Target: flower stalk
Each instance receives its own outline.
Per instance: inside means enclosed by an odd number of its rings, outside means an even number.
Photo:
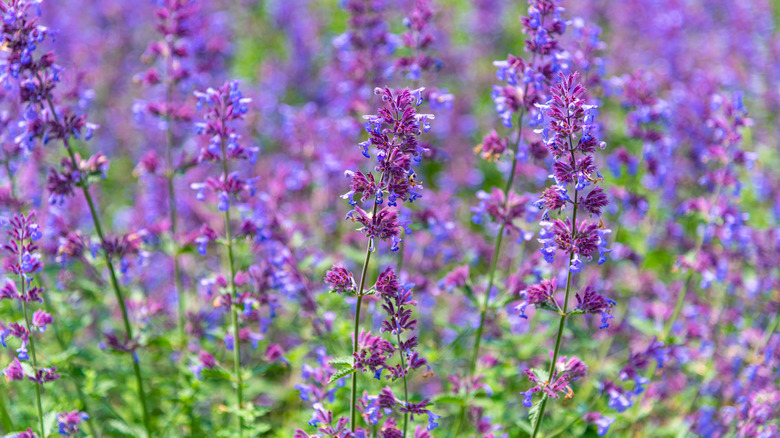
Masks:
[[[87,202],[95,231],[101,244],[103,258],[108,270],[112,288],[119,305],[124,327],[125,336],[128,341],[134,339],[133,330],[129,318],[123,293],[119,284],[111,255],[106,248],[106,239],[98,212],[89,190],[88,185],[85,181],[79,184]],[[151,437],[153,431],[147,405],[146,397],[140,365],[136,354],[132,351],[133,361],[133,370],[136,382],[136,387],[142,413],[144,426],[147,436]],[[75,153],[69,143],[68,137],[64,136],[61,141],[72,163],[78,163]],[[56,123],[59,124],[59,118],[50,96],[47,100],[49,109]]]

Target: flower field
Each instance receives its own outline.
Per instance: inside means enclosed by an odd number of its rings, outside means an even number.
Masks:
[[[1,0],[0,5],[0,252],[0,437],[38,437],[550,438],[557,437],[780,438],[780,69],[780,5],[777,1],[669,0]]]

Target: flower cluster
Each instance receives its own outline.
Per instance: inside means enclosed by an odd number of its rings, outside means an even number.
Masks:
[[[605,144],[596,139],[591,131],[593,123],[595,106],[586,104],[581,98],[585,91],[584,87],[577,82],[578,74],[560,75],[560,81],[552,90],[553,99],[543,105],[536,105],[543,110],[543,118],[547,123],[539,131],[555,161],[553,166],[555,185],[547,189],[535,204],[544,211],[543,229],[540,233],[540,241],[544,246],[542,252],[548,262],[553,263],[556,249],[570,255],[570,271],[577,273],[582,269],[583,258],[590,260],[595,252],[599,253],[599,264],[605,263],[608,250],[606,237],[611,231],[605,228],[600,220],[598,224],[586,221],[549,220],[549,211],[561,212],[570,203],[575,210],[574,219],[579,206],[592,215],[599,216],[608,202],[605,192],[598,185],[604,178],[596,168],[593,156],[596,147],[604,148]],[[569,195],[569,185],[574,185],[574,196]],[[586,187],[593,185],[586,195],[580,195]]]
[[[614,318],[612,314],[612,309],[616,304],[615,300],[608,299],[596,292],[591,284],[588,284],[585,288],[581,295],[578,291],[575,295],[577,302],[576,310],[588,314],[597,314],[601,316],[601,326],[598,328],[603,329],[609,327],[608,320]]]
[[[32,337],[35,330],[44,332],[47,326],[53,322],[52,315],[41,309],[37,309],[30,320],[26,309],[29,304],[34,302],[43,303],[43,291],[39,286],[33,285],[33,274],[40,272],[43,268],[37,242],[41,239],[42,235],[41,229],[35,221],[35,214],[31,213],[28,217],[23,214],[17,215],[9,222],[13,229],[8,231],[9,241],[3,246],[10,255],[5,264],[10,273],[17,275],[20,279],[20,288],[17,288],[16,282],[9,278],[0,292],[0,300],[14,300],[22,303],[25,315],[25,320],[23,324],[13,322],[3,327],[0,333],[0,341],[7,349],[6,338],[10,336],[20,339],[21,346],[16,350],[18,359],[25,361],[30,359],[28,352],[28,344],[33,342]],[[14,361],[4,373],[11,380],[13,375],[21,378],[20,374],[13,370],[19,370],[18,361]],[[47,375],[46,381],[56,379],[56,366]],[[29,376],[32,381],[38,376]]]
[[[248,110],[247,105],[252,100],[241,95],[238,81],[232,81],[217,89],[210,88],[203,92],[196,91],[195,95],[198,99],[197,109],[203,109],[204,105],[208,105],[203,122],[196,123],[197,133],[207,140],[200,150],[199,160],[217,163],[222,163],[222,174],[217,178],[210,177],[201,183],[192,183],[191,188],[196,191],[196,199],[205,201],[205,193],[207,189],[217,196],[219,211],[228,211],[232,199],[241,199],[247,195],[251,196],[255,194],[255,178],[243,179],[236,172],[228,173],[228,160],[248,160],[251,164],[256,161],[259,148],[246,146],[241,143],[241,136],[232,124],[243,119]]]
[[[80,436],[81,431],[80,427],[83,422],[89,419],[89,415],[87,413],[76,410],[68,412],[64,412],[57,415],[58,431],[60,435],[68,437],[75,437]]]
[[[399,343],[396,348],[402,356],[406,359],[394,367],[387,367],[393,380],[407,376],[409,372],[421,368],[427,364],[427,360],[421,357],[415,350],[417,346],[417,335],[411,335],[405,340],[400,336],[404,333],[413,332],[417,327],[417,320],[412,317],[412,307],[417,305],[417,301],[413,300],[412,291],[414,284],[410,283],[400,285],[396,272],[391,268],[386,268],[379,276],[375,285],[376,292],[383,301],[382,308],[386,315],[381,325],[380,332],[389,333],[395,337]]]
[[[337,390],[345,385],[344,378],[338,379],[336,387],[329,386],[331,376],[336,372],[336,368],[332,365],[325,349],[321,347],[316,349],[317,361],[317,366],[311,366],[305,363],[302,367],[302,378],[307,382],[299,384],[294,387],[300,392],[300,398],[304,401],[314,403],[320,403],[324,402],[333,403],[335,399],[335,394]]]
[[[526,376],[535,386],[523,393],[523,405],[529,408],[533,405],[532,400],[534,393],[543,392],[545,396],[554,399],[558,399],[562,393],[566,399],[572,398],[575,394],[570,384],[587,374],[587,367],[579,358],[572,356],[570,359],[565,356],[560,356],[557,361],[549,379],[544,376],[546,372],[527,369],[525,371]]]
[[[319,433],[311,435],[299,428],[294,434],[294,438],[322,438],[326,437],[337,438],[355,438],[359,436],[366,436],[363,430],[352,431],[349,427],[349,419],[344,417],[339,417],[334,424],[333,413],[325,409],[322,403],[314,403],[314,412],[311,419],[308,423],[310,426],[317,427]]]
[[[333,43],[336,48],[337,61],[344,77],[348,78],[351,83],[350,92],[354,93],[356,97],[361,94],[364,87],[369,86],[386,75],[388,58],[395,48],[388,31],[384,16],[387,6],[384,1],[376,1],[369,4],[358,0],[349,0],[344,3],[344,7],[349,15],[349,30],[335,39]],[[356,100],[352,106],[358,105]]]
[[[568,72],[568,54],[561,49],[556,38],[565,32],[568,23],[561,18],[563,8],[555,5],[556,0],[533,0],[529,7],[527,16],[522,17],[523,31],[528,37],[526,41],[526,50],[533,55],[530,63],[509,53],[507,60],[494,61],[494,65],[497,69],[496,75],[499,81],[506,82],[506,85],[493,87],[492,95],[497,113],[506,127],[512,127],[514,115],[519,111],[530,112],[532,121],[538,119],[538,111],[534,106],[538,103],[544,102],[549,94],[549,88],[557,72]]]
[[[63,157],[60,162],[61,172],[54,168],[50,168],[47,180],[47,188],[50,193],[49,198],[49,203],[53,205],[55,204],[62,205],[66,198],[73,195],[75,186],[79,184],[89,184],[96,179],[105,179],[109,168],[110,161],[106,156],[99,152],[85,160],[77,153],[74,154],[75,161],[69,157]]]
[[[357,344],[359,349],[353,355],[353,367],[363,372],[371,371],[376,379],[381,379],[382,371],[388,367],[387,361],[395,350],[395,348],[392,343],[384,339],[380,336],[373,336],[369,331],[361,330]]]
[[[16,85],[20,102],[25,108],[20,125],[24,130],[16,138],[17,145],[31,151],[37,139],[45,143],[53,138],[64,139],[72,137],[90,139],[98,126],[87,122],[85,115],[76,115],[70,108],[63,106],[55,110],[52,102],[56,100],[53,91],[61,79],[62,68],[55,63],[55,55],[51,52],[36,56],[35,49],[48,38],[54,37],[52,31],[45,26],[38,24],[38,1],[24,0],[14,0],[0,5],[0,12],[3,16],[2,25],[2,40],[4,49],[8,52],[0,64],[0,79],[8,89]]]
[[[511,189],[507,194],[502,190],[498,188],[493,188],[489,194],[483,191],[477,192],[477,198],[481,200],[479,205],[471,208],[472,214],[472,223],[481,224],[485,213],[492,219],[494,223],[502,226],[508,232],[514,232],[518,234],[521,240],[529,240],[533,235],[533,233],[528,233],[518,226],[516,222],[519,219],[526,219],[531,216],[532,212],[529,208],[530,194],[519,195]]]
[[[522,300],[520,304],[515,309],[520,311],[519,317],[528,319],[525,312],[528,305],[533,305],[538,308],[550,308],[556,311],[560,311],[560,307],[555,299],[554,295],[556,291],[557,279],[554,278],[550,280],[544,280],[537,284],[531,286],[524,290],[520,291],[519,295]]]
[[[133,107],[137,119],[144,112],[161,119],[160,126],[163,130],[168,129],[167,123],[192,121],[193,116],[191,107],[181,100],[177,100],[173,92],[193,74],[187,59],[193,54],[188,39],[195,30],[193,17],[198,11],[198,3],[190,0],[163,0],[158,3],[156,14],[158,21],[155,27],[161,38],[149,44],[143,56],[144,62],[155,63],[144,72],[136,76],[136,80],[148,87],[164,85],[164,99],[157,99],[147,102],[137,102]]]
[[[429,432],[435,429],[439,426],[437,420],[442,417],[430,411],[427,407],[431,404],[430,400],[425,399],[417,403],[409,403],[397,397],[390,388],[386,386],[374,400],[373,406],[363,411],[371,417],[373,413],[374,422],[369,419],[369,424],[378,424],[378,413],[383,412],[385,417],[388,417],[390,413],[396,411],[404,414],[408,413],[412,421],[414,421],[414,415],[426,415],[428,419],[428,423],[426,428]],[[402,430],[392,427],[392,423],[388,420],[383,428],[392,434],[386,436],[402,436]]]
[[[481,143],[474,148],[474,152],[478,154],[487,161],[496,161],[508,151],[508,139],[500,137],[494,129],[491,133],[484,137]]]
[[[268,280],[267,274],[259,265],[252,265],[246,271],[240,270],[235,273],[235,283],[236,293],[234,297],[232,283],[222,275],[201,280],[201,285],[206,287],[205,297],[218,309],[230,309],[235,308],[240,310],[239,316],[242,321],[254,326],[256,322],[260,332],[255,331],[248,327],[241,328],[238,334],[239,342],[250,342],[254,349],[258,348],[258,342],[264,339],[264,335],[272,320],[276,315],[276,310],[279,306],[276,298],[267,292],[274,287]],[[234,347],[234,334],[228,332],[225,336],[225,345],[231,351]]]
[[[356,293],[357,287],[352,273],[347,270],[342,266],[336,265],[331,268],[326,274],[325,278],[325,282],[330,285],[333,292],[342,293]]]
[[[435,117],[430,114],[417,114],[416,107],[422,103],[422,88],[412,91],[407,89],[395,94],[388,88],[376,88],[375,93],[381,96],[385,104],[376,115],[363,116],[365,128],[369,135],[369,140],[360,143],[361,152],[368,159],[372,151],[376,157],[375,171],[379,173],[378,179],[371,172],[367,175],[362,172],[346,171],[346,176],[351,179],[350,190],[341,197],[346,200],[355,208],[347,214],[347,218],[363,224],[362,232],[372,241],[376,238],[392,241],[392,251],[397,250],[400,242],[401,227],[398,218],[398,202],[413,202],[421,196],[417,191],[422,189],[422,184],[417,179],[413,165],[420,163],[424,149],[417,139],[423,131],[427,132],[431,127],[429,121]],[[360,195],[360,201],[373,200],[373,212],[369,213],[357,206],[356,195]],[[385,202],[387,195],[387,205],[380,210],[379,206]]]
[[[595,424],[597,427],[597,432],[599,436],[605,436],[609,430],[609,427],[615,422],[615,418],[602,415],[600,412],[588,412],[583,416],[583,420],[589,423]]]
[[[433,17],[433,11],[431,7],[432,0],[416,0],[413,8],[410,14],[403,20],[408,29],[401,37],[405,46],[411,50],[412,54],[409,56],[399,57],[395,63],[395,67],[403,71],[407,72],[406,78],[413,81],[420,80],[423,71],[429,71],[440,68],[441,63],[425,52],[435,42],[435,38],[430,28],[430,23]]]

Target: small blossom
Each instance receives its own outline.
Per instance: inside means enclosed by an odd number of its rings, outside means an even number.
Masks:
[[[353,275],[342,266],[336,265],[331,268],[326,274],[325,278],[325,282],[331,286],[332,291],[339,293],[354,293],[357,288]]]

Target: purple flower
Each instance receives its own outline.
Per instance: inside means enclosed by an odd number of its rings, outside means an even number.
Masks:
[[[3,372],[7,381],[24,380],[25,375],[18,358],[14,358],[12,362],[7,366]]]
[[[586,286],[586,287],[582,294],[582,296],[578,291],[575,295],[577,302],[577,306],[576,308],[584,313],[595,314],[600,314],[602,318],[601,320],[602,324],[600,328],[607,328],[609,325],[608,320],[614,318],[612,314],[612,308],[617,304],[613,300],[604,298],[603,296],[595,292],[591,284]]]
[[[611,382],[607,381],[602,384],[601,392],[607,394],[609,399],[608,403],[609,407],[621,413],[633,405],[631,398],[631,394],[627,394],[625,390]]]
[[[332,291],[339,293],[354,293],[357,288],[352,273],[348,271],[342,266],[336,265],[331,268],[326,274],[325,278],[325,282],[331,286]]]
[[[592,189],[585,198],[582,202],[583,207],[592,215],[600,216],[603,208],[609,204],[606,194],[602,188],[597,186]]]
[[[51,315],[39,308],[33,315],[32,324],[42,333],[46,331],[46,326],[52,323],[53,319]]]
[[[615,420],[615,418],[609,417],[603,415],[599,412],[587,412],[583,417],[584,422],[595,424],[597,427],[597,432],[600,437],[606,435],[611,425]]]
[[[453,289],[464,286],[468,283],[469,275],[469,265],[463,265],[455,268],[446,275],[443,279],[439,281],[438,286],[444,289],[448,292],[452,292]]]
[[[400,225],[398,221],[398,210],[388,207],[382,208],[375,216],[368,213],[356,205],[354,210],[348,212],[347,217],[363,225],[362,231],[368,238],[378,238],[385,241],[389,239],[393,242],[393,250],[397,250],[397,244],[401,242],[400,235]]]
[[[533,305],[538,308],[546,305],[557,310],[558,306],[555,301],[554,296],[557,280],[554,278],[550,280],[544,280],[538,284],[533,285],[520,292],[520,298],[524,300],[516,307],[516,310],[520,310],[520,317],[528,319],[525,313],[526,307],[529,305]]]
[[[61,413],[57,415],[58,429],[60,435],[71,437],[72,436],[77,436],[80,432],[80,427],[81,423],[88,420],[89,416],[87,413],[76,410],[73,411]]]
[[[484,138],[481,143],[474,148],[474,152],[478,154],[487,161],[496,161],[507,151],[508,141],[506,138],[501,138],[495,130],[494,130]]]

